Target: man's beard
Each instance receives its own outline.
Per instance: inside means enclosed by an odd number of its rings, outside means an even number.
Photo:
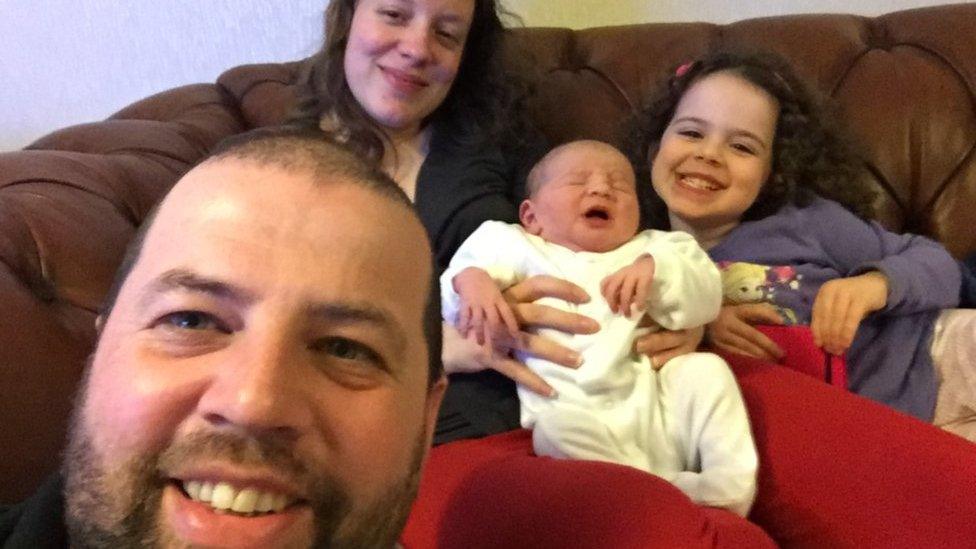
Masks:
[[[313,538],[309,547],[352,548],[387,548],[392,546],[401,532],[417,493],[421,466],[426,447],[423,431],[419,433],[409,468],[398,482],[393,483],[377,501],[353,511],[351,498],[342,483],[323,471],[311,470],[295,457],[290,444],[272,438],[258,439],[223,433],[197,433],[177,440],[162,452],[134,458],[109,468],[93,446],[91,437],[80,420],[80,405],[75,408],[63,468],[65,480],[66,520],[72,548],[178,547],[178,543],[162,530],[160,512],[163,490],[172,480],[164,477],[165,472],[199,457],[217,458],[241,465],[256,464],[280,471],[305,489],[313,516]]]

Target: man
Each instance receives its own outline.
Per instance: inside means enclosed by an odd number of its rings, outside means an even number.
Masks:
[[[142,229],[118,277],[99,325],[99,337],[75,411],[63,468],[64,488],[57,479],[0,520],[0,530],[11,529],[7,546],[159,547],[390,547],[395,543],[416,493],[419,475],[446,383],[440,368],[440,323],[432,286],[431,254],[423,228],[405,196],[393,182],[319,136],[276,129],[239,136],[181,179]]]

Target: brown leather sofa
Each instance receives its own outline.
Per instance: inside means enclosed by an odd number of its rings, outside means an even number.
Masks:
[[[145,215],[179,177],[223,137],[281,121],[291,105],[298,63],[244,66],[229,70],[214,84],[192,85],[166,91],[126,107],[105,121],[71,127],[47,135],[22,151],[0,154],[0,415],[0,503],[18,500],[30,493],[57,465],[73,396],[95,336],[94,320],[128,240]],[[923,233],[942,241],[956,257],[976,249],[976,3],[902,11],[875,18],[841,15],[790,16],[753,19],[727,25],[699,23],[647,24],[576,31],[561,29],[516,30],[510,58],[517,70],[540,79],[533,115],[553,143],[577,137],[608,138],[669,69],[715,45],[746,45],[775,50],[795,63],[800,71],[836,99],[864,146],[866,173],[883,192],[880,220],[892,229]]]

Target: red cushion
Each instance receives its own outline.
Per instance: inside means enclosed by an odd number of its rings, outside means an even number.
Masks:
[[[408,549],[437,548],[547,548],[730,547],[776,547],[758,527],[727,511],[698,507],[666,481],[629,467],[590,461],[567,461],[531,456],[531,435],[521,430],[478,440],[456,442],[434,448],[427,463],[418,498],[401,540]]]
[[[800,374],[746,357],[728,356],[741,388],[748,408],[759,455],[760,469],[757,499],[749,517],[785,547],[973,547],[976,541],[976,445],[894,410]]]
[[[525,430],[440,446],[432,451],[423,476],[420,494],[402,538],[407,548],[530,547],[696,547],[700,546],[767,547],[771,542],[756,525],[785,547],[971,547],[976,539],[976,445],[880,405],[798,373],[745,357],[729,356],[749,410],[760,460],[758,496],[748,522],[726,511],[698,507],[665,481],[623,466],[581,461],[560,461],[531,456],[531,438]]]
[[[847,388],[847,379],[846,362],[844,357],[832,355],[826,352],[814,343],[812,331],[809,326],[756,325],[755,327],[776,343],[785,352],[783,357],[778,364],[799,372],[812,376],[820,380],[839,387]]]

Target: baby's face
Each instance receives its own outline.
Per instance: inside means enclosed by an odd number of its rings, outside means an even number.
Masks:
[[[540,187],[534,195],[522,204],[521,220],[528,232],[575,251],[605,252],[615,249],[630,240],[637,233],[639,222],[639,211],[635,186],[635,176],[628,160],[618,151],[608,145],[591,142],[571,144],[546,161],[542,174]]]

